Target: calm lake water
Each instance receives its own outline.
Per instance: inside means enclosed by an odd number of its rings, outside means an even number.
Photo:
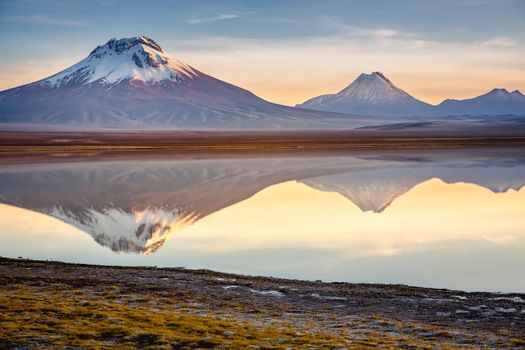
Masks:
[[[444,151],[389,151],[305,154],[224,154],[121,156],[55,157],[39,160],[13,160],[0,162],[0,255],[98,264],[179,266],[248,274],[330,281],[398,283],[430,287],[491,291],[525,291],[525,149],[506,148]]]

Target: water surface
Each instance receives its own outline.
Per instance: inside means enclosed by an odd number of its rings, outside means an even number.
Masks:
[[[57,157],[0,163],[0,255],[99,264],[177,266],[292,278],[358,282],[399,283],[431,287],[494,291],[525,291],[523,268],[525,263],[525,152],[520,148],[442,151],[391,151],[303,154],[223,154],[123,156],[96,156],[77,158]]]

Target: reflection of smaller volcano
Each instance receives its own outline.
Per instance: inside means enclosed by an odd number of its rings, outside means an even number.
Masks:
[[[378,213],[383,211],[398,197],[404,194],[417,185],[433,178],[438,178],[447,183],[465,182],[479,185],[488,189],[495,193],[505,192],[511,189],[519,191],[525,184],[525,167],[489,167],[486,163],[479,166],[450,166],[434,164],[423,167],[412,164],[407,164],[401,166],[385,168],[379,168],[372,171],[360,171],[324,176],[302,180],[302,183],[319,190],[339,193],[354,203],[363,211],[372,211]]]
[[[340,174],[321,177],[300,181],[309,186],[322,191],[337,192],[347,198],[363,211],[383,212],[395,199],[403,194],[422,181],[419,177],[411,178],[400,176],[403,172],[398,169],[394,171],[383,171],[379,170],[372,172],[365,171],[361,172]]]

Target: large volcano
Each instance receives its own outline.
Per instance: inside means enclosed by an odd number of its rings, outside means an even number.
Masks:
[[[56,74],[39,81],[15,88],[0,92],[0,121],[1,125],[16,124],[26,126],[79,130],[100,128],[162,130],[169,129],[261,129],[292,128],[296,129],[345,127],[350,128],[366,124],[366,121],[329,113],[297,109],[268,102],[243,89],[208,75],[169,55],[152,39],[142,36],[122,39],[111,39],[105,44],[97,47],[82,61]]]

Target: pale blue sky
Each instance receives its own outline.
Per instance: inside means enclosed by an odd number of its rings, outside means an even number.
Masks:
[[[335,92],[351,81],[361,71],[381,70],[397,84],[419,97],[434,102],[446,97],[467,97],[492,87],[501,87],[525,89],[525,0],[470,0],[442,1],[418,0],[394,1],[312,1],[300,0],[278,1],[163,1],[104,0],[82,1],[29,0],[11,1],[0,0],[0,77],[0,90],[39,79],[64,68],[83,58],[95,47],[113,37],[149,36],[161,44],[165,50],[199,69],[252,90],[263,97],[279,102],[293,104],[319,93]],[[432,86],[422,84],[430,75]]]

